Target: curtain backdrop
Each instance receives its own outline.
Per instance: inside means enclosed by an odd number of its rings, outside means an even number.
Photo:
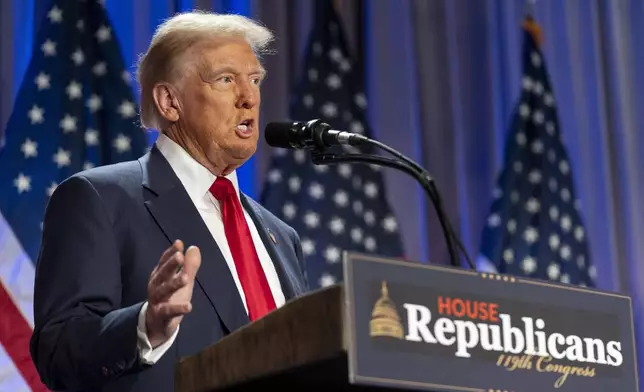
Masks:
[[[526,3],[522,0],[337,0],[355,57],[364,68],[371,125],[376,136],[424,165],[436,177],[449,215],[471,256],[475,258],[495,179],[501,165],[505,136],[513,106],[520,90],[521,21]],[[543,51],[550,71],[564,139],[570,156],[575,183],[601,288],[625,292],[633,296],[636,330],[644,331],[644,241],[644,207],[640,201],[644,191],[644,83],[644,0],[537,0],[533,12],[544,33]],[[144,51],[158,22],[178,11],[196,8],[243,13],[259,19],[276,33],[276,54],[265,59],[269,75],[263,90],[262,123],[288,117],[289,91],[299,69],[300,58],[311,23],[312,0],[135,0],[105,0],[128,64],[135,64],[138,53]],[[32,34],[48,7],[45,0],[7,0],[0,2],[0,85],[0,124],[5,124],[30,55]],[[421,262],[445,263],[447,259],[439,225],[418,186],[405,176],[387,170],[388,194],[400,221],[408,256]],[[242,172],[242,188],[254,197],[260,194],[268,159],[267,148],[262,145],[256,157]],[[644,346],[644,333],[639,332],[639,348]]]

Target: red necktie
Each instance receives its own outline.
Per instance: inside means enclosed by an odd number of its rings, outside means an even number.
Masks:
[[[254,245],[249,228],[246,221],[239,198],[232,183],[226,177],[218,177],[210,188],[210,191],[216,199],[220,201],[225,234],[233,257],[236,269],[245,295],[250,321],[257,319],[276,308],[273,297]]]

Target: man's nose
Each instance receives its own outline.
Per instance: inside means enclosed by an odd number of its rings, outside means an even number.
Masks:
[[[257,105],[258,101],[259,90],[253,84],[249,82],[245,82],[239,86],[239,90],[237,103],[237,107],[249,109]]]

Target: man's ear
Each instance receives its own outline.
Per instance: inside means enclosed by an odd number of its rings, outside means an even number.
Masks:
[[[153,87],[152,94],[155,105],[161,116],[169,122],[172,123],[178,121],[181,113],[180,101],[176,89],[170,84],[164,82],[160,82]]]

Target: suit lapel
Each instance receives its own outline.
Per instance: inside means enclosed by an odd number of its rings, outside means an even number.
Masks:
[[[247,315],[237,289],[226,262],[221,252],[200,215],[169,164],[154,145],[149,153],[140,159],[143,172],[143,186],[152,193],[145,201],[146,206],[165,235],[170,243],[177,239],[181,239],[186,249],[192,245],[198,246],[202,256],[202,262],[197,277],[197,284],[204,292],[228,330],[232,332],[250,321]]]
[[[274,263],[284,294],[287,300],[293,298],[299,294],[299,290],[295,287],[293,277],[290,276],[290,272],[286,267],[283,261],[285,256],[279,250],[279,245],[277,242],[277,233],[273,233],[268,227],[262,217],[261,212],[244,194],[241,194],[241,202],[247,212],[252,219],[269,254]]]

